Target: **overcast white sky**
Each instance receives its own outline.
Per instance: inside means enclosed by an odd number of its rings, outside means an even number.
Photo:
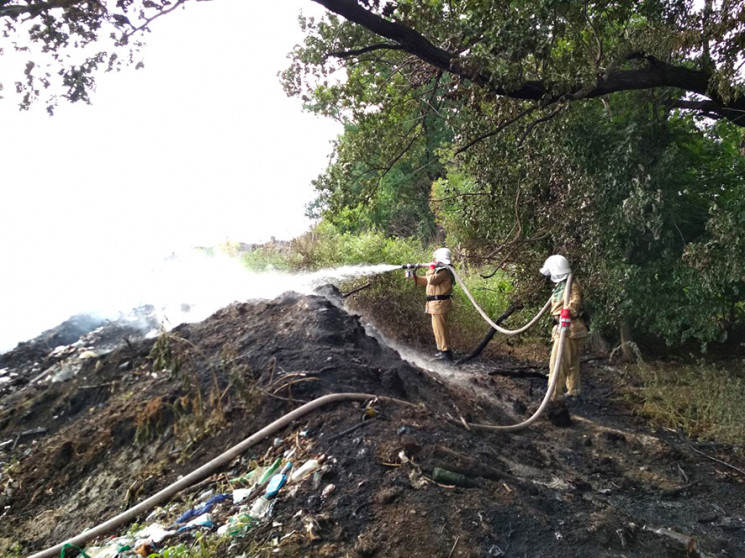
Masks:
[[[17,326],[22,315],[44,308],[62,306],[55,314],[64,315],[83,290],[93,296],[111,296],[111,274],[123,275],[139,257],[179,250],[188,245],[211,245],[226,240],[251,242],[296,236],[309,228],[303,206],[314,196],[309,182],[325,168],[333,139],[340,129],[336,124],[301,112],[300,100],[285,97],[276,74],[287,65],[286,55],[301,38],[297,22],[298,13],[321,14],[322,9],[309,0],[283,0],[279,2],[248,2],[244,0],[219,0],[195,3],[152,24],[143,70],[128,69],[101,77],[91,105],[61,103],[54,117],[48,118],[41,105],[28,112],[19,112],[13,99],[0,100],[0,351],[5,338],[25,338]],[[93,294],[93,287],[108,284],[108,293]]]

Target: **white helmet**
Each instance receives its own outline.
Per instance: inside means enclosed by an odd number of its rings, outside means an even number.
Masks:
[[[569,273],[571,273],[571,269],[569,263],[564,256],[558,255],[552,255],[546,259],[543,266],[540,271],[540,273],[546,276],[551,276],[551,280],[555,283],[558,283],[564,280]]]
[[[434,251],[433,255],[435,262],[441,263],[447,265],[451,265],[451,251],[447,248],[440,248]]]

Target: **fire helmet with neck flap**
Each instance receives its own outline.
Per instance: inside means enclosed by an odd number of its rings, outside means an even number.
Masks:
[[[561,255],[552,255],[546,259],[540,271],[544,276],[550,276],[553,283],[558,283],[564,280],[571,271],[569,263],[565,257]]]
[[[435,262],[440,263],[447,265],[451,265],[451,251],[447,248],[440,248],[435,250],[433,254],[434,260]]]

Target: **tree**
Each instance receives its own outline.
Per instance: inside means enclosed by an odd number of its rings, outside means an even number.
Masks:
[[[320,1],[336,13],[320,21],[305,20],[306,44],[296,49],[284,79],[287,92],[301,96],[309,109],[344,120],[350,131],[340,140],[337,158],[351,168],[365,156],[365,149],[345,153],[346,142],[372,146],[393,165],[400,160],[402,143],[390,130],[401,130],[410,113],[394,110],[404,105],[438,107],[429,114],[445,132],[436,152],[442,167],[430,195],[430,205],[451,246],[458,247],[471,260],[509,269],[519,287],[535,284],[536,271],[547,254],[558,251],[568,255],[582,275],[596,305],[595,327],[611,331],[628,324],[641,334],[673,343],[720,340],[742,320],[743,254],[734,252],[744,244],[736,228],[743,216],[739,202],[745,169],[738,151],[741,93],[734,42],[739,32],[740,5],[727,4],[695,14],[678,2],[625,2],[605,3],[542,1],[516,3],[402,2],[382,6],[374,2]],[[365,192],[349,179],[331,180],[338,169],[332,166],[319,183],[329,219],[336,219],[349,207],[364,216]],[[705,20],[711,40],[702,40],[698,30]],[[396,184],[407,184],[405,175]]]
[[[471,0],[401,0],[382,3],[378,0],[312,0],[353,23],[357,29],[340,37],[330,55],[353,60],[374,54],[385,56],[399,50],[452,77],[451,93],[473,84],[491,95],[529,101],[541,109],[560,103],[599,97],[620,91],[674,86],[691,96],[674,100],[672,105],[745,125],[741,53],[745,39],[745,8],[741,2],[704,0],[702,9],[694,10],[687,0],[598,1],[536,0],[521,2],[475,2]],[[26,106],[53,84],[56,74],[65,89],[65,99],[88,101],[97,71],[114,69],[123,63],[136,63],[140,37],[154,20],[184,6],[188,0],[0,0],[0,19],[3,24],[3,37],[16,51],[27,52],[33,45],[50,58],[34,56],[27,61],[23,78],[14,82]]]
[[[525,2],[481,2],[434,0],[430,1],[402,0],[382,4],[377,0],[314,0],[331,11],[361,26],[384,40],[364,40],[340,45],[334,56],[358,57],[374,52],[400,50],[415,56],[429,65],[473,84],[493,95],[534,102],[542,108],[559,103],[599,97],[620,91],[672,87],[694,95],[693,99],[675,99],[671,106],[696,110],[713,117],[723,117],[745,127],[745,96],[740,71],[743,61],[741,55],[745,39],[745,7],[742,3],[725,0],[715,8],[712,0],[706,0],[701,11],[694,11],[685,0],[599,1],[534,0]]]
[[[28,108],[31,103],[44,99],[51,113],[59,96],[71,102],[90,102],[90,92],[95,86],[96,72],[116,70],[127,64],[142,65],[141,60],[137,60],[142,43],[141,36],[149,31],[149,25],[158,18],[184,6],[186,0],[0,0],[0,21],[3,27],[3,40],[11,46],[10,50],[26,60],[22,76],[15,80],[14,89],[21,97],[21,108]],[[7,54],[6,49],[0,48],[0,54]],[[4,91],[4,84],[0,82],[0,92]]]

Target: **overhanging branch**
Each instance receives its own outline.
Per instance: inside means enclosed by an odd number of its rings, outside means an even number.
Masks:
[[[596,98],[616,92],[664,87],[672,87],[705,96],[713,102],[711,113],[718,114],[740,126],[745,126],[745,96],[740,96],[728,102],[723,102],[710,88],[711,73],[707,70],[689,68],[666,63],[650,57],[643,57],[646,63],[644,68],[625,70],[611,70],[598,77],[595,84],[577,84],[564,88],[564,93],[560,95],[549,92],[557,90],[553,84],[539,80],[528,80],[514,87],[506,87],[500,83],[486,70],[473,71],[460,66],[458,55],[437,46],[419,32],[400,23],[390,21],[368,10],[355,0],[312,0],[333,12],[400,46],[405,51],[436,67],[472,81],[495,95],[524,100],[540,100],[544,106],[566,99],[572,100],[575,95],[584,98]]]
[[[329,57],[347,58],[378,50],[403,50],[403,46],[395,44],[383,43],[372,45],[362,48],[345,51],[340,51],[330,52],[325,56]]]

